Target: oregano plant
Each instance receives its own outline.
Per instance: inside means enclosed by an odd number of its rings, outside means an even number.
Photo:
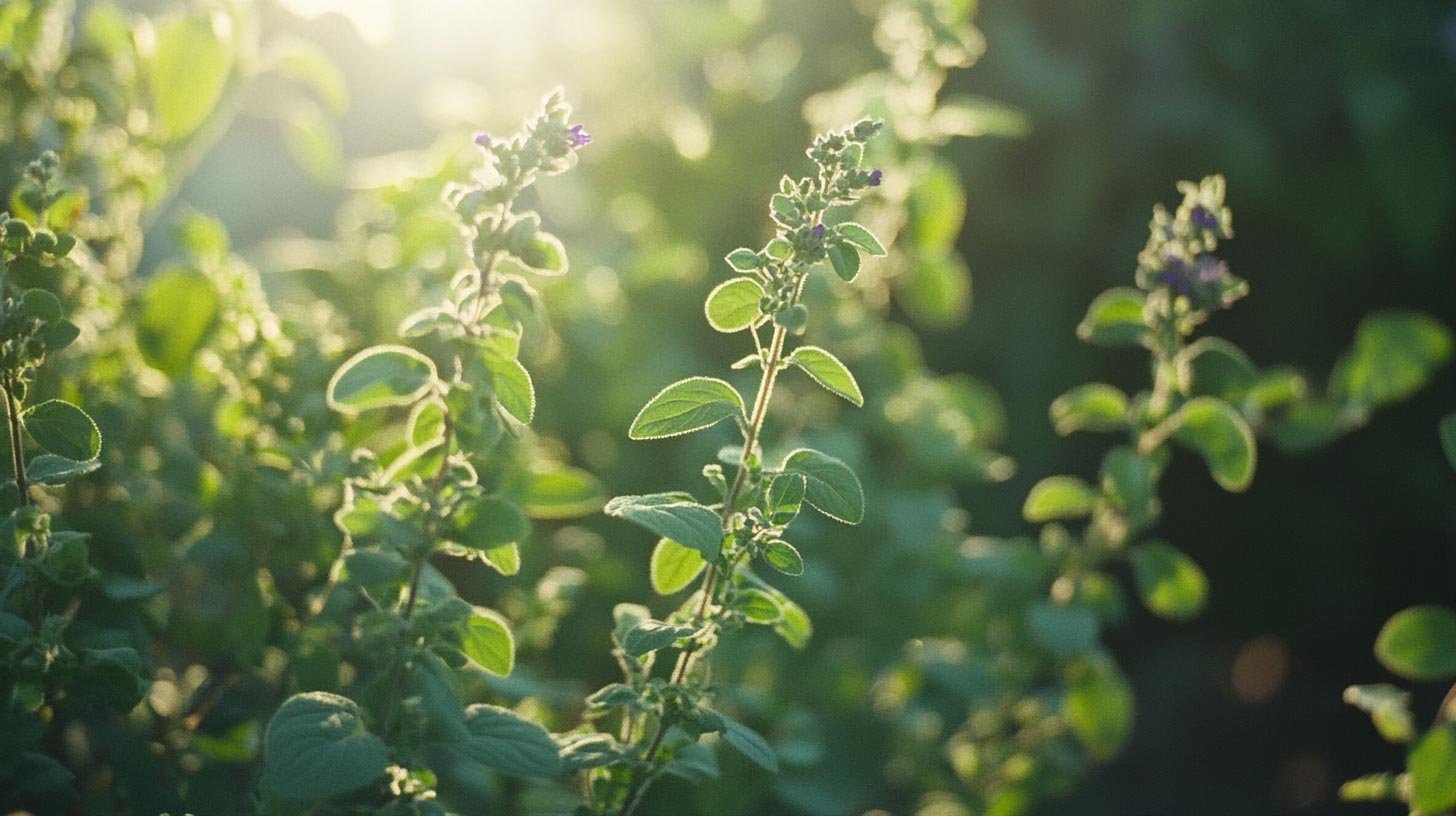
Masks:
[[[556,744],[544,728],[512,710],[466,697],[473,677],[510,674],[515,660],[515,639],[503,614],[462,600],[432,557],[442,555],[486,565],[504,576],[516,573],[531,527],[526,507],[550,507],[553,498],[594,488],[581,471],[531,472],[513,449],[525,444],[536,401],[530,374],[520,360],[522,335],[542,319],[533,277],[566,273],[565,249],[520,198],[539,179],[568,171],[591,136],[568,120],[570,108],[556,90],[518,135],[475,137],[487,162],[472,182],[448,188],[445,198],[458,215],[473,264],[437,288],[443,300],[408,315],[399,326],[399,342],[364,348],[342,364],[328,383],[327,400],[336,412],[355,419],[356,473],[344,486],[344,503],[334,519],[348,539],[299,646],[295,680],[305,689],[282,704],[266,730],[261,788],[269,812],[359,812],[442,813],[435,789],[441,783],[470,786],[493,771],[523,777],[552,777],[562,768]]]
[[[701,738],[712,733],[768,772],[779,768],[773,749],[758,733],[713,708],[708,668],[719,639],[745,625],[770,626],[790,643],[803,643],[812,632],[804,610],[757,574],[760,565],[793,576],[804,572],[803,555],[784,535],[805,506],[843,523],[856,524],[864,517],[864,498],[858,478],[843,461],[813,449],[778,450],[764,428],[779,375],[794,370],[855,405],[864,403],[854,375],[829,350],[793,342],[805,331],[810,315],[801,298],[811,270],[826,267],[846,282],[855,279],[863,254],[884,255],[880,242],[862,224],[838,219],[839,211],[882,182],[882,172],[860,167],[865,146],[881,125],[866,119],[847,129],[818,136],[806,153],[815,165],[815,174],[797,179],[785,176],[769,205],[776,233],[761,249],[734,249],[725,259],[735,276],[711,290],[704,305],[708,323],[719,332],[748,335],[752,350],[732,367],[758,370],[758,385],[748,400],[725,379],[697,376],[673,382],[646,403],[628,429],[632,439],[653,440],[687,434],[730,420],[742,437],[702,471],[716,499],[701,503],[689,492],[620,496],[607,503],[605,512],[637,525],[660,537],[650,561],[653,588],[668,597],[697,585],[678,609],[660,619],[639,603],[615,607],[614,651],[624,679],[595,691],[587,700],[587,717],[596,724],[613,721],[617,733],[585,731],[565,737],[563,754],[568,769],[585,770],[589,812],[631,816],[656,778],[669,773],[695,780],[716,774],[716,760]]]
[[[126,713],[141,699],[147,688],[142,659],[125,631],[111,630],[96,610],[137,598],[138,581],[105,573],[93,565],[87,534],[65,528],[54,490],[99,468],[102,437],[93,419],[77,404],[41,394],[35,385],[40,369],[77,339],[81,330],[65,317],[62,303],[50,289],[75,268],[67,259],[77,243],[74,233],[46,227],[52,208],[65,197],[56,156],[48,152],[27,166],[17,194],[35,221],[0,213],[0,401],[4,401],[6,478],[0,485],[1,534],[7,543],[0,550],[0,731],[0,808],[62,811],[76,803],[72,772],[48,753],[48,737],[99,712]]]

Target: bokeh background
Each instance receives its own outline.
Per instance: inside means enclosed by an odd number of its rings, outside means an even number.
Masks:
[[[965,181],[967,218],[958,244],[974,275],[974,306],[964,324],[919,332],[932,369],[973,374],[1003,395],[1011,434],[1000,448],[1018,461],[1017,475],[1001,484],[957,484],[974,533],[1016,533],[1024,491],[1044,474],[1095,472],[1103,442],[1054,435],[1046,407],[1061,391],[1089,379],[1135,386],[1145,375],[1142,355],[1081,345],[1072,330],[1095,292],[1129,282],[1151,203],[1170,200],[1174,180],[1226,173],[1236,233],[1226,255],[1253,295],[1209,326],[1265,364],[1285,361],[1321,378],[1369,309],[1411,306],[1456,325],[1456,4],[1422,0],[1373,5],[1348,0],[1080,0],[985,0],[977,14],[988,48],[977,65],[951,74],[949,90],[998,100],[1026,116],[1024,135],[955,140],[944,150]],[[320,43],[341,68],[354,101],[338,124],[339,162],[285,124],[298,116],[262,91],[245,98],[243,114],[200,165],[179,199],[227,223],[236,244],[269,274],[286,272],[288,247],[334,235],[351,186],[366,183],[372,157],[420,148],[443,133],[510,128],[546,89],[563,84],[597,142],[583,154],[582,181],[592,198],[560,185],[543,193],[547,221],[565,225],[575,270],[611,269],[629,276],[634,241],[689,247],[664,274],[692,297],[649,286],[632,290],[631,317],[698,344],[683,359],[737,357],[700,324],[693,300],[724,272],[713,258],[764,233],[764,200],[782,170],[802,165],[803,101],[883,63],[870,35],[875,4],[817,0],[537,0],[293,1],[271,12],[268,24]],[[1213,590],[1208,610],[1191,624],[1168,624],[1139,612],[1109,640],[1139,694],[1138,721],[1126,753],[1044,814],[1394,813],[1334,801],[1339,780],[1398,764],[1398,750],[1372,736],[1367,718],[1339,700],[1346,684],[1386,679],[1369,646],[1388,615],[1413,603],[1456,601],[1456,478],[1440,457],[1435,421],[1456,406],[1456,371],[1445,370],[1433,386],[1333,446],[1301,458],[1264,448],[1253,489],[1236,497],[1216,489],[1196,460],[1178,460],[1166,484],[1162,529],[1205,567]],[[583,445],[583,416],[617,439],[636,405],[601,403],[546,376],[559,407],[543,413],[544,430]],[[612,275],[600,274],[603,332],[616,327]],[[152,263],[172,252],[160,227],[147,249]],[[601,654],[581,658],[584,674],[609,675]],[[669,373],[647,372],[636,392],[648,395]],[[664,468],[690,473],[663,447]]]

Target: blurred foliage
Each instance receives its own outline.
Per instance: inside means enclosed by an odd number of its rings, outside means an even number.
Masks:
[[[1023,812],[1060,793],[1057,813],[1252,812],[1321,808],[1333,792],[1330,769],[1381,767],[1335,704],[1342,678],[1376,670],[1349,657],[1391,610],[1448,597],[1456,517],[1429,424],[1456,400],[1449,372],[1417,394],[1450,355],[1456,176],[1452,17],[1442,3],[1403,3],[1375,14],[1355,2],[1218,3],[913,0],[837,4],[686,0],[347,4],[364,33],[368,9],[394,8],[392,36],[368,42],[338,16],[300,16],[310,3],[12,0],[0,6],[0,186],[10,212],[40,228],[19,173],[46,149],[56,151],[67,197],[49,207],[79,244],[36,284],[55,293],[80,336],[40,370],[32,389],[86,407],[106,441],[100,467],[46,501],[56,525],[89,533],[89,563],[124,595],[79,605],[140,655],[147,699],[124,715],[62,704],[43,707],[45,728],[5,729],[0,771],[31,783],[5,792],[44,813],[51,794],[80,795],[77,813],[252,812],[267,719],[293,691],[351,684],[361,664],[320,653],[304,626],[346,543],[333,520],[362,430],[328,410],[325,387],[351,351],[388,340],[469,261],[443,190],[472,172],[471,132],[502,132],[553,83],[569,87],[596,139],[582,167],[531,194],[573,257],[571,273],[541,286],[551,322],[521,328],[538,407],[527,456],[579,463],[620,494],[694,482],[727,433],[627,446],[623,436],[640,404],[668,380],[727,365],[740,355],[702,324],[701,296],[728,271],[717,260],[764,229],[760,202],[810,133],[871,115],[888,123],[866,157],[885,181],[858,217],[890,248],[845,288],[811,275],[804,298],[817,317],[805,341],[835,350],[857,379],[866,407],[852,412],[810,381],[786,384],[770,412],[771,450],[811,445],[855,467],[867,498],[863,524],[849,529],[806,517],[794,529],[807,565],[794,590],[815,631],[802,651],[747,631],[714,655],[722,709],[765,735],[782,771],[776,777],[724,752],[716,781],[663,779],[639,812],[792,814]],[[1258,295],[1216,321],[1247,350],[1205,338],[1167,355],[1152,381],[1207,410],[1193,430],[1171,432],[1203,453],[1220,486],[1243,488],[1254,464],[1252,433],[1292,450],[1334,447],[1303,463],[1261,456],[1259,483],[1233,503],[1178,458],[1161,470],[1160,540],[1139,542],[1119,584],[1061,518],[1105,506],[1115,486],[1040,473],[1099,473],[1102,451],[1075,438],[1050,446],[1043,406],[1059,434],[1127,428],[1141,363],[1104,362],[1077,349],[1073,327],[1095,290],[1124,284],[1146,201],[1161,198],[1168,182],[1216,169],[1231,178],[1241,234],[1226,256]],[[437,565],[468,603],[496,609],[515,631],[516,667],[505,679],[480,674],[459,699],[497,702],[560,733],[575,724],[586,690],[610,681],[611,607],[651,595],[650,543],[616,521],[555,516],[536,525],[512,579],[477,563]],[[1427,812],[1444,807],[1451,729],[1415,725],[1400,691],[1352,692],[1385,736],[1414,738],[1406,772],[1366,782]],[[569,813],[576,794],[558,785],[479,774],[462,788],[445,778],[388,778],[402,792],[433,786],[462,812]],[[1297,640],[1292,688],[1262,709],[1241,704],[1239,661],[1267,634]],[[1095,299],[1083,339],[1137,342],[1146,327],[1132,289]],[[1409,637],[1381,637],[1380,659],[1412,679],[1436,679]],[[1160,617],[1208,616],[1187,627],[1153,626],[1121,600],[1125,582]],[[1036,544],[1013,533],[1022,511],[1044,531]],[[1114,765],[1079,794],[1072,785],[1102,760]],[[1385,406],[1399,417],[1347,439]],[[1299,373],[1334,365],[1322,386]]]

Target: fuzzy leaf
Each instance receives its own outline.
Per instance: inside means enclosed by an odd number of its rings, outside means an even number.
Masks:
[[[709,427],[726,418],[743,416],[744,404],[742,398],[732,386],[723,380],[706,377],[693,377],[671,384],[650,400],[639,413],[632,424],[629,435],[633,439],[656,439],[680,435]]]
[[[789,362],[796,365],[821,386],[858,406],[863,406],[864,400],[860,387],[849,369],[833,354],[817,346],[800,346],[789,356]]]

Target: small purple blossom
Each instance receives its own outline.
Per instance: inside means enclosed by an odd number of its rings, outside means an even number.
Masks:
[[[870,173],[868,181],[869,186],[880,186],[883,178],[883,171],[876,169]]]
[[[568,146],[574,148],[580,148],[592,143],[592,137],[584,131],[584,126],[580,124],[570,126],[568,140]]]
[[[476,145],[487,148],[491,147],[492,141],[491,136],[487,133],[483,132],[479,132],[474,136],[473,140]]]
[[[1208,254],[1200,254],[1190,263],[1175,256],[1169,256],[1163,269],[1159,274],[1159,281],[1178,294],[1193,299],[1198,307],[1207,308],[1217,302],[1221,283],[1228,273],[1227,262]]]
[[[1219,226],[1219,220],[1217,216],[1201,205],[1193,207],[1191,214],[1191,221],[1196,227],[1207,230],[1216,230]]]
[[[816,243],[822,244],[824,239],[826,228],[823,224],[816,224],[811,231],[813,238]]]

